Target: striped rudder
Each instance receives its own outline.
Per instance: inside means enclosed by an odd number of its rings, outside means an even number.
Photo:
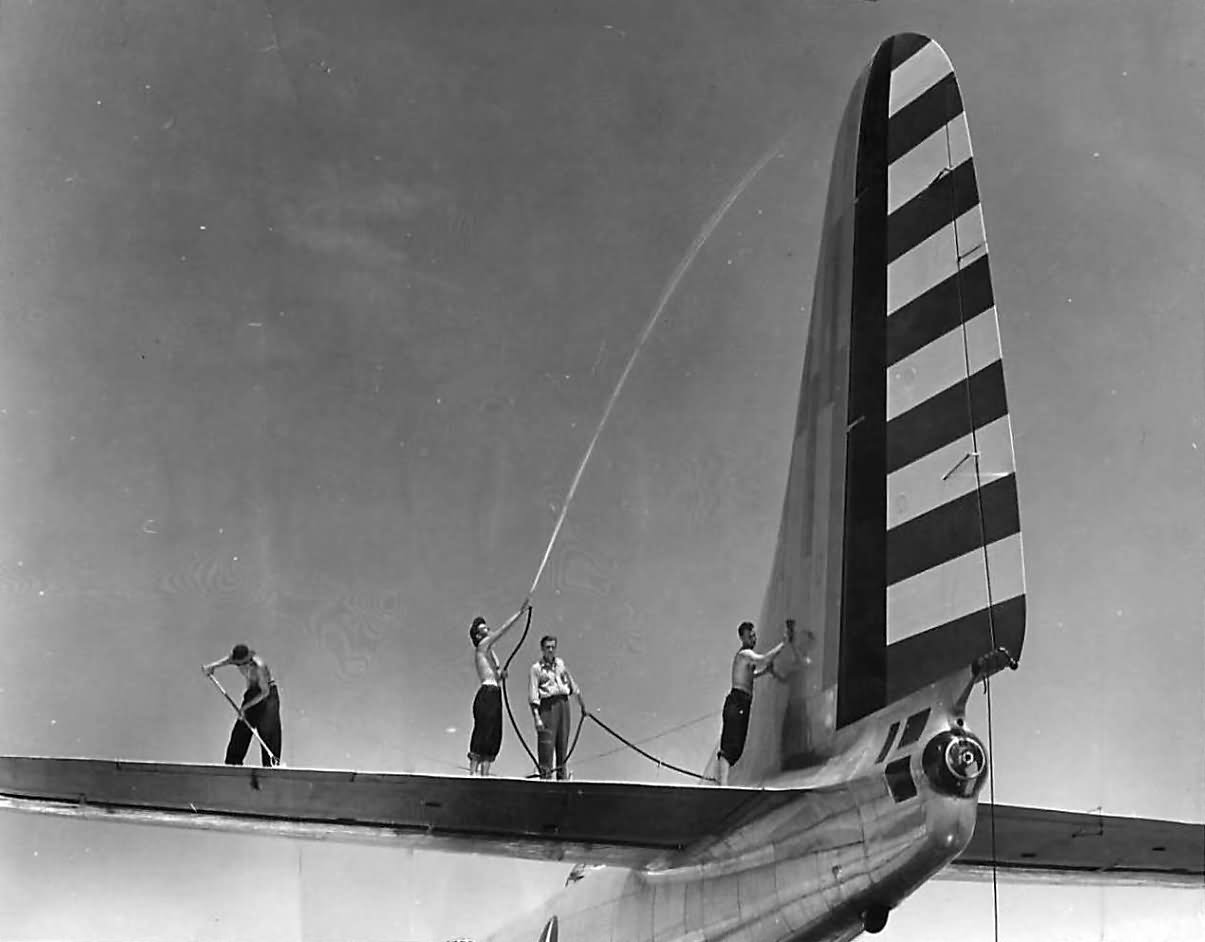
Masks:
[[[1000,644],[1019,657],[1024,634],[1025,593],[1015,465],[986,237],[966,116],[952,65],[939,44],[915,34],[889,39],[891,65],[887,108],[886,225],[887,258],[886,351],[886,622],[888,699],[901,696]]]
[[[821,241],[789,474],[773,567],[761,618],[762,637],[773,638],[787,619],[798,627],[789,666],[781,665],[781,683],[759,687],[738,780],[753,781],[780,768],[802,767],[827,752],[842,728],[963,667],[1001,644],[1018,658],[1024,633],[1024,588],[1016,481],[994,300],[978,191],[962,99],[948,59],[936,43],[913,34],[885,40],[854,89],[838,132]]]

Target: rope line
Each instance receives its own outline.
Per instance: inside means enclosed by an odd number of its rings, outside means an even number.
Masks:
[[[507,689],[508,668],[526,637],[530,629],[533,611],[532,607],[529,603],[527,611],[526,622],[522,635],[505,663],[502,672],[502,681],[501,685],[504,704],[514,732],[534,765],[538,770],[538,761],[535,755],[528,746],[516,722],[509,700]]]
[[[966,384],[966,406],[971,428],[971,452],[974,462],[977,507],[985,576],[990,650],[997,651],[997,644],[990,562],[988,552],[982,490],[983,480],[970,379],[971,372],[966,313],[962,291],[961,277],[955,276],[955,288],[962,330]],[[994,753],[991,677],[984,677],[984,689],[986,702],[988,770],[990,841],[992,865],[993,938],[999,942],[999,908]],[[957,274],[961,275],[964,256],[961,249],[956,218],[953,227]],[[952,173],[954,169],[949,124],[945,132],[947,155],[947,172]],[[951,186],[949,195],[950,215],[953,219],[956,203],[955,187]],[[956,92],[951,88],[947,93],[950,108],[954,108]],[[980,245],[987,254],[986,232],[984,229]],[[968,255],[979,246],[968,249]]]
[[[709,719],[715,719],[718,715],[716,711],[711,711],[696,718],[669,728],[640,740],[635,740],[638,745],[646,744]],[[621,745],[604,752],[593,755],[579,761],[579,765],[608,757],[622,751],[627,746]]]
[[[700,780],[714,782],[716,779],[678,766],[661,759],[646,751],[634,742],[621,735],[594,714],[583,709],[583,717],[588,717],[601,727],[605,731],[625,745],[656,764],[660,767],[669,769],[680,774]]]

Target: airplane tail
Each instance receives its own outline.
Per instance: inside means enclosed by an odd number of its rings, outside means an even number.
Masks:
[[[1014,458],[983,218],[962,98],[950,61],[936,41],[904,33],[885,40],[855,86],[835,146],[788,482],[773,567],[760,623],[762,637],[773,641],[788,618],[797,625],[793,656],[779,656],[781,683],[759,681],[745,755],[732,780],[750,783],[823,754],[838,730],[1002,646],[1018,658],[1024,637],[1025,594]]]

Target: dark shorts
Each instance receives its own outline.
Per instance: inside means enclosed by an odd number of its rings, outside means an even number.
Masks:
[[[733,687],[725,700],[723,710],[723,724],[718,755],[728,761],[729,765],[736,765],[743,752],[747,735],[752,698],[751,694]]]
[[[473,708],[474,726],[470,740],[469,757],[476,761],[493,761],[499,753],[502,739],[502,720],[503,708],[501,690],[497,685],[482,684],[474,697]]]

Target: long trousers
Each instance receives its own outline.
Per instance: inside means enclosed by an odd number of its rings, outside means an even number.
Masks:
[[[568,699],[564,694],[540,700],[539,714],[544,728],[537,732],[537,754],[541,778],[550,778],[554,770],[557,779],[563,780],[568,778],[567,764],[571,715]]]
[[[268,697],[245,711],[246,719],[256,730],[265,743],[273,752],[277,760],[281,758],[282,732],[278,688],[272,684]],[[252,738],[251,730],[240,720],[236,720],[232,729],[224,761],[228,765],[242,765]],[[277,764],[261,746],[261,764],[265,767]],[[249,690],[244,694],[243,703],[256,694],[254,690]]]

